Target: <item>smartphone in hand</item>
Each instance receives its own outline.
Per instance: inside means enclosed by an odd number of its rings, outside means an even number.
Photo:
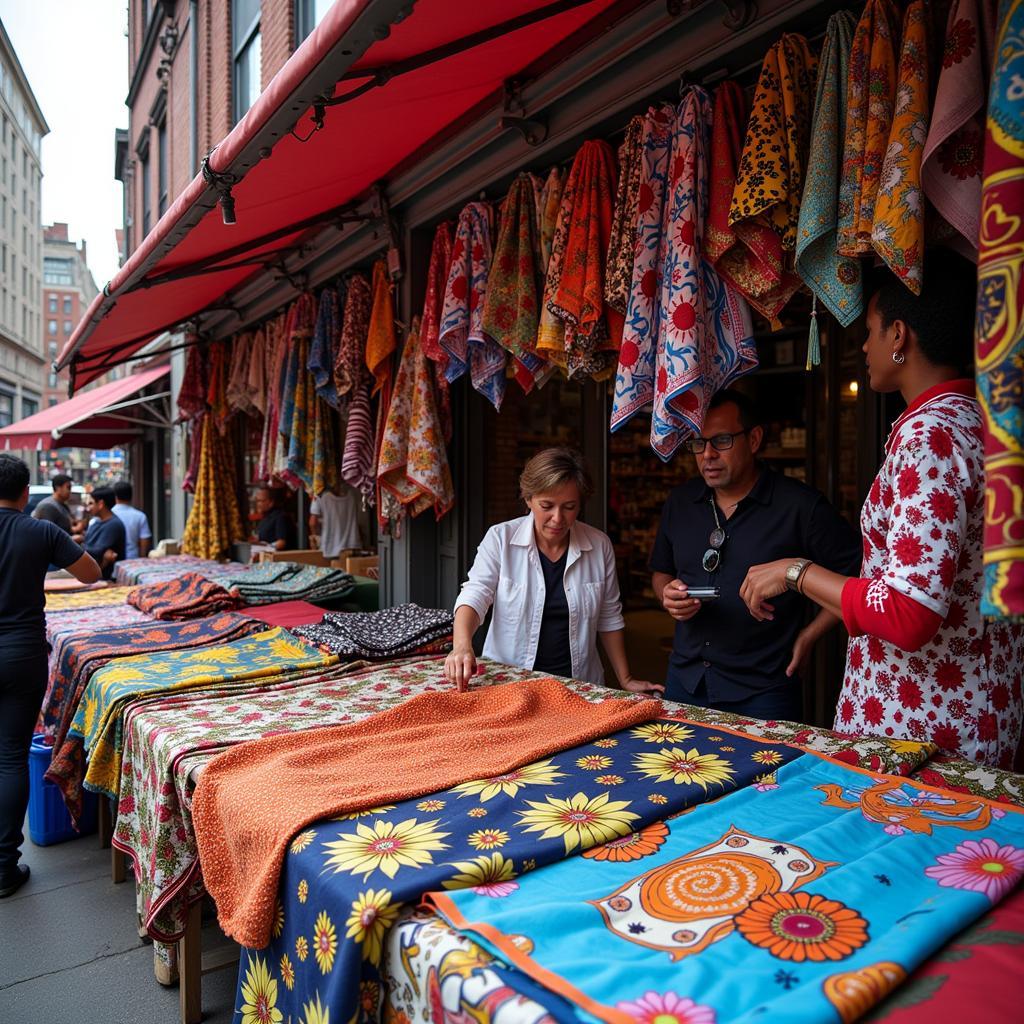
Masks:
[[[720,588],[716,587],[687,587],[687,597],[699,600],[703,602],[717,600],[720,596]]]

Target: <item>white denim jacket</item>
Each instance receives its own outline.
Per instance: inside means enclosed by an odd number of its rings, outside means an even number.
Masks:
[[[491,527],[479,545],[476,558],[454,607],[471,606],[482,620],[493,603],[493,613],[482,656],[510,665],[532,668],[537,652],[546,591],[534,530],[532,514]],[[571,528],[564,584],[570,619],[569,631],[573,678],[602,684],[604,675],[597,647],[597,633],[624,628],[614,552],[610,539],[602,532],[577,520]]]

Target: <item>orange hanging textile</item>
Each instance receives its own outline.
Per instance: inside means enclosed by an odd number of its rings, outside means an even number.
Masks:
[[[378,260],[373,266],[372,289],[372,305],[365,352],[365,363],[375,381],[371,394],[377,394],[389,381],[392,375],[391,359],[397,347],[394,303],[385,260]]]

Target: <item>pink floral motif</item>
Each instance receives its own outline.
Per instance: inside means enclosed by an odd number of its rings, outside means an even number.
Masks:
[[[629,1015],[641,1024],[715,1024],[716,1016],[714,1009],[708,1006],[697,1004],[691,999],[669,992],[662,994],[649,990],[642,998],[633,1002],[623,1001],[617,1004],[616,1009]]]
[[[519,888],[519,884],[514,881],[505,881],[503,882],[493,882],[478,886],[471,887],[474,893],[492,898],[504,898],[510,895]]]
[[[953,853],[939,855],[937,864],[926,868],[925,874],[938,882],[942,886],[983,893],[992,903],[996,903],[1024,877],[1024,849],[1008,845],[1000,846],[990,837],[979,840],[968,840],[960,844]]]

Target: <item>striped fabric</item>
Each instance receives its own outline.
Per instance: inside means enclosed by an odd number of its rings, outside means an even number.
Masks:
[[[368,385],[362,384],[353,393],[346,430],[342,462],[342,479],[362,494],[366,503],[371,505],[375,502],[374,443],[374,429]]]

